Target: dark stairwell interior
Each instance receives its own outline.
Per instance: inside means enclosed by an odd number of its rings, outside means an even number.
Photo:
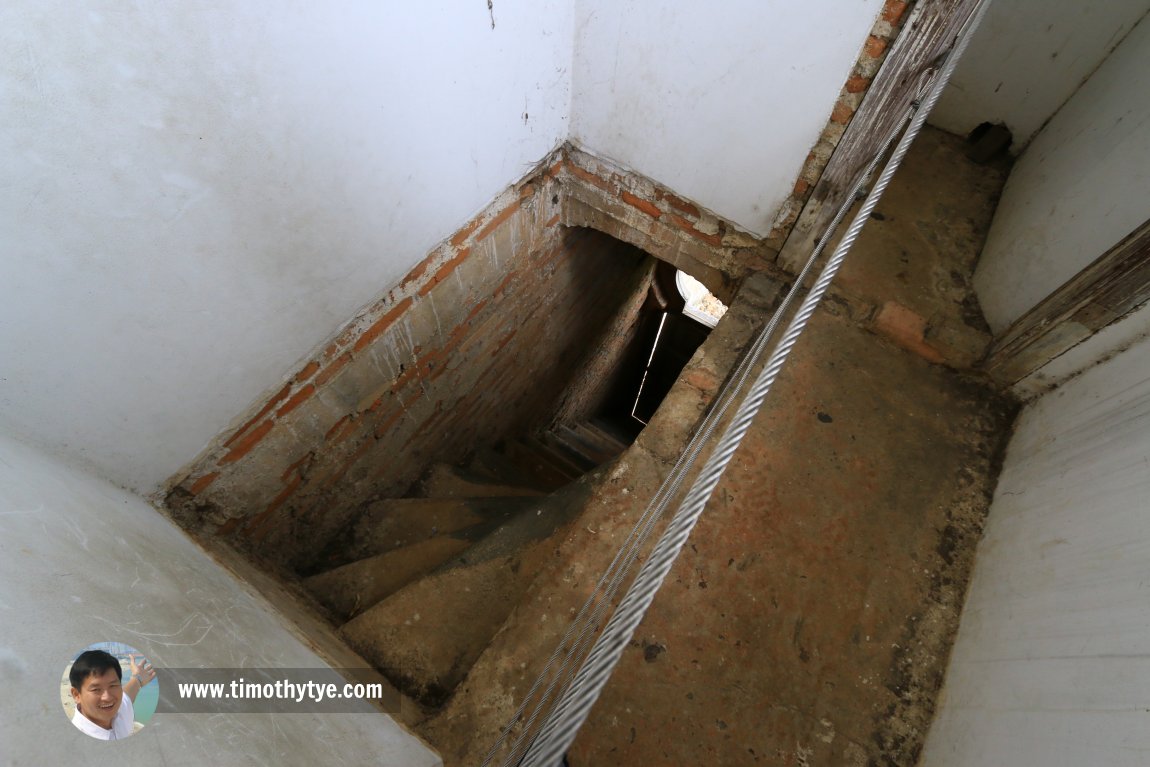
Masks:
[[[347,643],[420,705],[434,708],[445,701],[509,615],[545,561],[550,536],[578,516],[591,485],[580,478],[617,457],[636,438],[710,328],[683,313],[685,303],[676,286],[676,269],[627,244],[592,229],[555,227],[552,236],[533,248],[530,235],[490,238],[487,282],[495,286],[493,293],[469,295],[471,306],[456,307],[457,324],[444,333],[448,301],[462,298],[450,278],[433,281],[427,295],[451,357],[432,348],[435,339],[404,335],[413,362],[400,352],[391,360],[396,380],[379,374],[379,364],[345,363],[350,399],[371,401],[359,418],[342,419],[324,435],[325,452],[336,453],[341,439],[375,411],[396,410],[364,434],[352,458],[401,435],[407,439],[398,450],[382,451],[364,468],[355,493],[342,487],[350,468],[319,468],[334,459],[313,447],[281,477],[290,489],[295,475],[301,495],[315,485],[322,500],[281,513],[287,505],[274,498],[263,512],[250,513],[242,490],[227,496],[174,491],[168,501],[187,521],[202,525],[212,516],[228,517],[215,531],[287,581],[298,579]],[[416,400],[434,398],[428,418],[405,435],[401,428]],[[255,462],[231,484],[235,489],[265,467]],[[342,376],[312,379],[335,386]]]
[[[585,261],[578,266],[601,279],[610,271],[586,253],[592,249],[609,255],[612,269],[630,268],[631,292],[622,296],[614,316],[586,332],[583,346],[565,352],[570,359],[614,358],[600,382],[583,374],[581,366],[561,368],[570,378],[549,418],[491,444],[480,440],[458,463],[435,458],[401,497],[373,499],[362,506],[345,529],[327,544],[303,585],[329,612],[344,639],[403,691],[428,708],[443,704],[511,613],[546,560],[554,533],[579,516],[592,485],[579,479],[619,456],[641,431],[711,328],[683,313],[685,301],[676,288],[675,269],[601,233],[585,230],[569,233],[568,243]],[[574,320],[553,307],[552,321],[563,323]],[[597,303],[593,295],[579,297],[580,310]],[[603,285],[578,283],[579,290],[603,291]]]

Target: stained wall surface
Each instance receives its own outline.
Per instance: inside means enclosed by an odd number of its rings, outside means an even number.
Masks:
[[[551,149],[567,135],[572,7],[564,1],[458,5],[454,3],[382,4],[360,0],[332,5],[238,1],[137,6],[102,0],[75,2],[16,0],[0,8],[0,92],[7,106],[0,165],[0,224],[5,275],[0,281],[0,426],[81,461],[121,485],[149,493],[197,453],[251,403],[276,391],[295,364]]]
[[[1146,198],[1150,191],[1150,72],[1144,64],[1150,54],[1150,22],[1142,21],[1050,121],[1015,164],[1005,188],[973,282],[990,328],[997,334],[1147,220]]]
[[[219,716],[157,713],[142,731],[120,744],[98,743],[74,728],[66,718],[60,700],[62,672],[79,651],[98,641],[122,642],[142,652],[161,672],[165,668],[320,668],[328,665],[292,633],[287,622],[261,597],[192,544],[180,530],[137,497],[8,438],[0,436],[0,667],[8,694],[0,724],[0,761],[6,765],[104,763],[110,748],[118,765],[282,764],[285,752],[293,755],[292,763],[439,765],[438,757],[383,714],[292,714],[292,727],[267,714]]]
[[[1144,340],[1120,355],[1095,367],[1029,406],[1022,414],[1011,442],[977,558],[972,583],[950,664],[940,710],[925,747],[924,767],[954,767],[995,764],[1053,767],[1088,764],[1143,765],[1150,750],[1150,733],[1145,726],[1146,690],[1150,684],[1150,598],[1150,531],[1145,520],[1150,492],[1150,372],[1145,365],[1150,343]]]

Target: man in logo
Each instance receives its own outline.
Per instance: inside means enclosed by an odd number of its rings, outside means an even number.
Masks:
[[[133,733],[134,713],[133,703],[140,689],[155,677],[155,672],[147,661],[138,666],[135,655],[130,656],[132,678],[127,685],[122,684],[122,666],[116,657],[102,650],[87,650],[77,657],[69,673],[72,697],[77,705],[71,722],[86,735],[103,740],[119,740],[127,737]]]

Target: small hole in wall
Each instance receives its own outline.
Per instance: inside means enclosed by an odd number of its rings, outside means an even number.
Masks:
[[[981,164],[991,162],[1007,151],[1012,143],[1012,133],[1006,125],[983,122],[972,130],[967,136],[965,154],[972,161]]]

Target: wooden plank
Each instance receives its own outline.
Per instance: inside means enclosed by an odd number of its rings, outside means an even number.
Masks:
[[[1147,221],[1020,318],[996,339],[982,367],[995,381],[1007,385],[1015,383],[1087,338],[1150,300],[1150,221]]]
[[[922,76],[954,42],[959,31],[980,0],[924,0],[917,4],[884,61],[859,108],[844,133],[780,253],[779,265],[795,273],[801,267],[859,174],[871,160],[894,125],[904,117],[919,88]]]

